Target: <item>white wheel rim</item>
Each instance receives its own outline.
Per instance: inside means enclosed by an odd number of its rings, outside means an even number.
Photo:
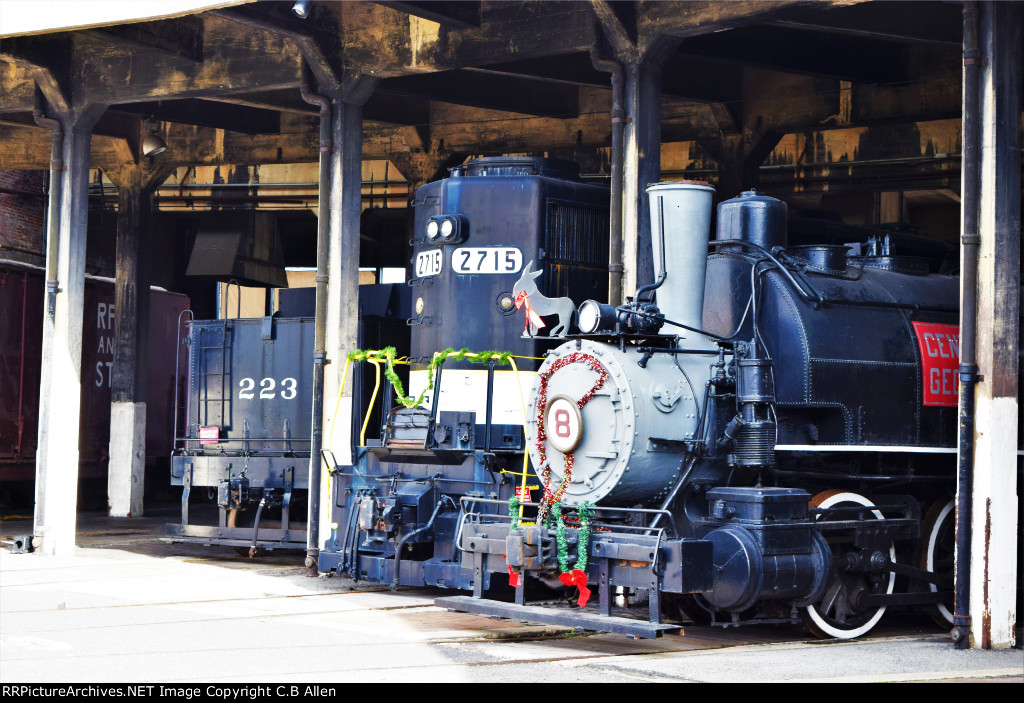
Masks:
[[[935,572],[934,556],[939,533],[941,528],[954,506],[954,501],[950,500],[943,508],[939,514],[928,536],[928,540],[926,548],[926,571]],[[936,607],[939,613],[952,625],[953,623],[953,615],[944,603],[937,603]],[[932,592],[938,591],[938,586],[932,583],[928,585]]]
[[[809,617],[821,630],[830,636],[839,639],[852,639],[860,636],[871,630],[879,622],[887,607],[882,605],[869,620],[859,627],[851,630],[839,629],[833,626],[816,610],[815,606],[811,605],[806,608]],[[842,492],[829,497],[816,507],[823,508],[830,508],[839,503],[848,502],[855,503],[866,507],[873,504],[866,497],[850,492]],[[890,571],[885,593],[890,595],[893,591],[895,584],[895,573]],[[895,562],[895,550],[893,545],[889,551],[889,560]],[[870,511],[879,519],[883,519],[881,512],[877,510]]]

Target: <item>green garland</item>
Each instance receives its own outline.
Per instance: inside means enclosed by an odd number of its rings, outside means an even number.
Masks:
[[[584,502],[578,508],[578,513],[580,524],[578,543],[578,554],[575,568],[586,571],[588,560],[589,543],[590,533],[590,519],[593,506],[590,502]]]
[[[580,525],[578,534],[577,557],[573,568],[585,572],[588,564],[589,539],[591,531],[590,526],[593,504],[584,501],[577,509]],[[553,504],[551,514],[555,522],[557,550],[557,557],[561,573],[569,573],[573,570],[569,568],[568,542],[566,535],[566,527],[563,516],[561,502]]]
[[[520,502],[516,496],[509,499],[508,509],[511,520],[510,532],[518,532],[519,524],[519,512]]]
[[[395,347],[386,347],[380,350],[356,350],[347,354],[347,358],[352,361],[386,361],[385,375],[395,390],[396,400],[406,408],[419,407],[428,393],[433,390],[437,367],[449,358],[459,361],[466,359],[469,354],[468,360],[474,363],[486,364],[493,359],[500,365],[508,365],[512,356],[511,352],[502,352],[491,350],[474,353],[464,347],[457,351],[451,348],[435,353],[428,367],[428,385],[416,399],[405,395],[405,390],[393,367],[397,354]]]

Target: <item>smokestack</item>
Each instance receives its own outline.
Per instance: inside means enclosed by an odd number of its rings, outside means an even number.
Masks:
[[[665,281],[657,288],[657,305],[667,319],[698,329],[702,328],[703,306],[713,187],[703,183],[682,181],[652,184],[645,189],[649,196],[651,213],[652,245],[656,277]]]

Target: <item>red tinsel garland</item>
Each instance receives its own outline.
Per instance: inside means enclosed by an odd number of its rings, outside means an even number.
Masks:
[[[544,520],[552,504],[560,502],[571,479],[574,460],[573,452],[564,453],[565,470],[558,488],[552,493],[550,487],[551,469],[546,454],[546,443],[547,437],[544,424],[544,416],[547,409],[547,385],[550,378],[557,370],[574,363],[587,363],[599,376],[593,387],[576,402],[578,408],[582,409],[595,395],[608,379],[609,373],[597,358],[592,355],[580,352],[575,352],[557,360],[545,371],[539,374],[540,384],[537,412],[538,431],[537,436],[537,454],[542,472],[544,487],[544,493],[540,503],[538,518],[538,523]]]

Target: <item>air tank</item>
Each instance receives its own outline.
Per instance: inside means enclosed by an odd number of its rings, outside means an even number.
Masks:
[[[718,205],[716,240],[735,240],[753,243],[770,252],[774,246],[787,247],[787,205],[782,201],[763,194],[755,190],[743,191],[738,197],[724,201]]]

